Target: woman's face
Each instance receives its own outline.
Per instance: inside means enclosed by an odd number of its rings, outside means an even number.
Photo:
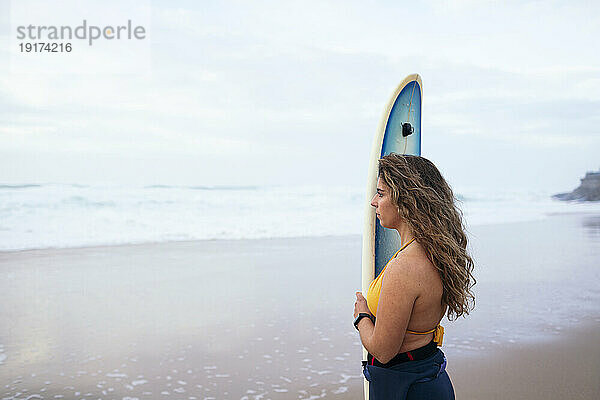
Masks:
[[[383,227],[390,228],[395,228],[399,226],[401,220],[397,206],[393,202],[390,188],[385,184],[381,178],[379,178],[377,184],[377,192],[372,199],[371,204],[375,209],[377,217]]]

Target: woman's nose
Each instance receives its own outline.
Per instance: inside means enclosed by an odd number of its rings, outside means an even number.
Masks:
[[[372,205],[370,206],[377,207],[376,199],[376,195],[374,195],[372,199],[370,204]]]

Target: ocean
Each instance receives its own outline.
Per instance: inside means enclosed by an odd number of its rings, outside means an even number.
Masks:
[[[40,184],[0,185],[0,251],[52,248],[62,248],[176,241],[320,236],[362,234],[365,197],[364,187],[315,185],[309,186],[178,186],[161,185],[141,186],[46,183]],[[551,193],[538,191],[492,191],[472,188],[457,191],[456,196],[464,213],[467,227],[481,225],[542,219],[553,213],[592,211],[600,211],[600,203],[568,203],[551,199]]]

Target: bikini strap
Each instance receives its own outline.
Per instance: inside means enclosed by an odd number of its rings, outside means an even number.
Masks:
[[[433,341],[437,343],[438,347],[441,347],[443,342],[444,330],[443,326],[439,325],[437,325],[434,329],[424,332],[420,332],[409,330],[407,328],[406,332],[409,333],[419,335],[424,335],[432,333],[434,333],[434,336]]]
[[[414,241],[415,241],[415,238],[414,238],[400,248],[392,257],[386,264],[382,270],[378,275],[377,277],[382,276],[382,275],[391,261],[403,250]]]
[[[394,257],[400,252],[410,245],[411,243],[415,241],[415,238],[412,239],[404,245],[395,253]]]

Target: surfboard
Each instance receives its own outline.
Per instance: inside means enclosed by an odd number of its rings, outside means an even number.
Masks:
[[[400,247],[400,238],[396,230],[383,228],[376,217],[374,208],[370,204],[377,187],[378,159],[392,152],[402,154],[421,155],[421,121],[422,87],[421,77],[416,73],[408,76],[397,86],[385,108],[376,132],[371,151],[367,181],[362,253],[362,290],[365,295],[371,282],[381,271],[387,262]],[[369,383],[365,378],[364,383],[364,392],[365,400],[369,400]],[[363,347],[363,359],[366,360],[367,352]]]

